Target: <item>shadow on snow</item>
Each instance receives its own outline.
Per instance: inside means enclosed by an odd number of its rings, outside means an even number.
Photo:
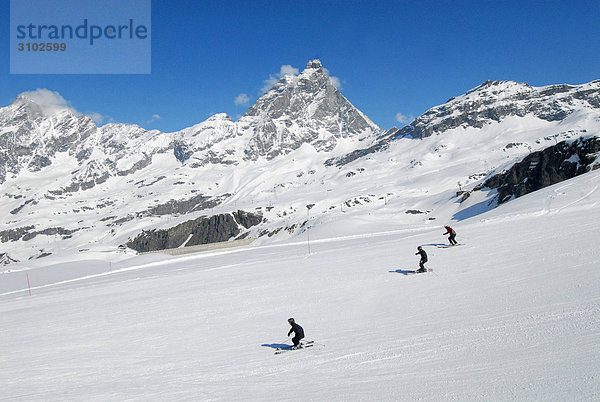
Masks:
[[[291,348],[291,345],[285,344],[281,344],[277,343],[275,344],[262,344],[261,346],[265,347],[269,347],[275,349],[280,349]]]
[[[459,211],[454,214],[452,218],[453,220],[460,221],[479,215],[493,209],[497,206],[497,198],[495,195],[495,190],[484,200]]]
[[[414,270],[408,270],[396,269],[398,270],[389,271],[387,272],[393,273],[397,273],[405,275],[413,274],[417,272]]]

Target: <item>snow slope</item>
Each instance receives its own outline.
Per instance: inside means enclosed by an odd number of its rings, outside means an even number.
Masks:
[[[416,221],[398,228],[380,225],[379,216],[362,214],[361,234],[338,236],[324,225],[311,233],[310,253],[302,237],[290,242],[179,257],[139,256],[111,261],[109,256],[78,262],[90,271],[78,278],[66,265],[61,275],[43,268],[0,274],[0,281],[13,283],[0,291],[0,315],[2,362],[0,400],[464,400],[596,400],[600,398],[600,361],[598,354],[600,338],[600,241],[596,230],[600,215],[600,171],[594,171],[523,197],[456,225],[460,247],[444,249],[435,246],[445,242],[441,225]],[[286,342],[289,316],[294,316],[316,347],[274,356],[274,347]],[[416,245],[422,244],[429,254],[432,274],[404,275],[417,266]],[[25,274],[30,274],[32,297],[27,291]]]

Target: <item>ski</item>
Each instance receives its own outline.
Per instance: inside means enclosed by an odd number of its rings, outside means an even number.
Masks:
[[[414,271],[408,272],[407,275],[420,274],[420,273],[433,272],[433,268],[428,268],[426,272],[422,272]]]
[[[308,341],[304,342],[301,342],[300,347],[296,349],[295,349],[291,346],[284,348],[277,348],[274,354],[280,354],[286,352],[308,348],[314,346],[314,341]]]
[[[458,244],[451,245],[437,246],[439,248],[449,248],[451,247],[463,245],[465,243],[460,243]]]

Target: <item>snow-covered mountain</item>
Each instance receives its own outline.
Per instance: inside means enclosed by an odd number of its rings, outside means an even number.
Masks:
[[[598,110],[600,106],[600,80],[581,85],[553,85],[541,87],[533,87],[527,84],[510,81],[488,81],[460,96],[451,98],[444,104],[432,108],[401,129],[394,128],[389,130],[373,145],[365,149],[356,150],[342,158],[330,161],[339,164],[348,163],[368,153],[388,148],[397,138],[410,138],[421,139],[460,128],[482,128],[493,123],[499,123],[508,118],[515,117],[534,117],[545,122],[561,122],[573,114],[581,111]]]
[[[600,108],[600,99],[599,94],[600,80],[578,86],[564,85],[553,85],[536,88],[529,85],[510,81],[487,81],[463,95],[451,99],[445,104],[431,109],[406,127],[397,133],[401,136],[409,136],[413,138],[422,138],[460,127],[473,127],[480,128],[493,122],[499,122],[510,116],[524,117],[530,115],[545,121],[562,121],[574,112],[580,110]]]
[[[269,160],[281,155],[289,154],[306,144],[320,152],[332,152],[337,147],[341,149],[352,149],[359,142],[371,145],[382,130],[347,100],[334,85],[319,60],[313,60],[308,63],[305,69],[297,76],[292,74],[284,75],[275,85],[256,101],[238,121],[234,122],[225,114],[218,114],[197,125],[169,135],[173,137],[173,147],[177,157],[182,162],[190,162],[194,168],[210,164],[229,164],[238,165],[246,161]]]
[[[251,130],[253,134],[246,151],[248,156],[254,160],[261,156],[272,157],[298,149],[304,144],[309,144],[319,151],[332,151],[342,139],[353,138],[368,142],[374,139],[374,135],[382,130],[350,103],[333,84],[319,60],[313,60],[308,63],[305,70],[298,76],[286,75],[253,105],[244,115],[240,121],[242,128]]]
[[[236,220],[237,227],[227,229],[242,236],[260,237],[259,243],[301,235],[308,227],[331,226],[341,233],[360,231],[361,218],[375,213],[384,226],[394,227],[421,222],[433,225],[469,217],[494,205],[495,190],[471,191],[531,153],[567,141],[597,136],[600,131],[600,81],[576,86],[560,85],[537,88],[513,82],[489,82],[428,111],[404,128],[383,131],[338,92],[319,60],[312,60],[299,75],[285,75],[236,122],[220,113],[197,125],[172,133],[145,130],[137,126],[113,123],[98,128],[90,118],[65,105],[48,107],[25,94],[0,111],[0,213],[5,217],[0,223],[0,252],[21,261],[34,256],[99,248],[113,249],[147,230],[168,229],[200,217],[246,211],[264,218],[250,228]],[[585,155],[590,168],[597,165],[597,156]]]
[[[83,169],[73,175],[74,185],[88,188],[111,175],[127,176],[150,165],[155,155],[172,154],[181,163],[189,161],[194,168],[210,164],[238,164],[244,160],[271,159],[278,155],[285,155],[307,143],[319,151],[331,151],[344,139],[373,141],[381,129],[350,103],[333,85],[320,61],[313,59],[299,76],[286,75],[255,103],[238,122],[234,122],[225,114],[214,115],[206,121],[178,132],[165,134],[156,130],[148,131],[134,125],[110,123],[98,129],[91,118],[65,106],[47,107],[24,95],[19,96],[13,104],[0,110],[1,149],[4,162],[0,171],[0,183],[5,182],[7,174],[18,175],[21,170],[38,171],[50,165],[58,153],[66,153],[77,160]]]

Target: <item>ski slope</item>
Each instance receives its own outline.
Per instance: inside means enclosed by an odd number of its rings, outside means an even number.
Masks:
[[[600,400],[600,237],[597,230],[600,219],[600,171],[595,171],[515,200],[455,225],[461,246],[443,249],[443,222],[382,230],[376,217],[364,214],[360,234],[332,237],[324,224],[310,236],[310,255],[305,235],[284,243],[225,250],[181,257],[147,255],[110,261],[110,257],[64,262],[56,266],[0,274],[0,316],[2,361],[0,400],[281,400]],[[308,338],[318,342],[313,348],[274,355],[274,348],[285,342],[291,315],[303,326]],[[417,268],[416,245],[424,245],[433,273],[405,276],[404,272]],[[32,288],[30,297],[25,280],[28,273]],[[370,232],[365,228],[372,217]]]

